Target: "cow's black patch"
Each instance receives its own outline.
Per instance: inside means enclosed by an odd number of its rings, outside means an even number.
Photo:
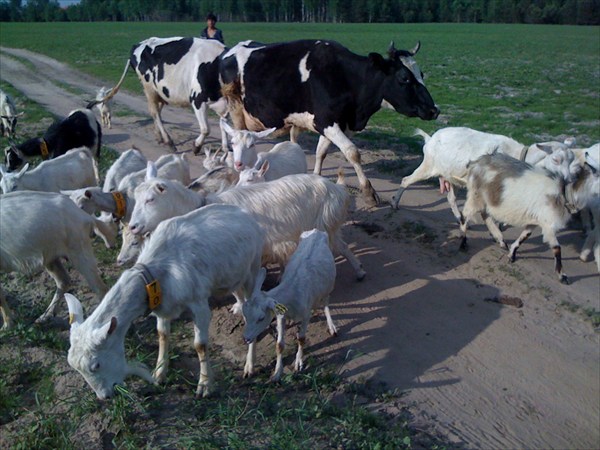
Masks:
[[[162,91],[165,96],[165,97],[169,98],[169,89],[165,86],[163,86]]]
[[[144,78],[146,82],[149,82],[150,78],[150,74],[151,73],[147,72],[144,74]]]
[[[197,110],[201,105],[201,103],[209,100],[214,101],[218,100],[221,96],[220,92],[219,73],[219,58],[211,62],[200,64],[197,73],[197,78],[198,82],[201,87],[201,92],[194,96],[194,106]]]
[[[152,49],[146,45],[141,54],[138,69],[139,73],[144,73],[148,71],[153,71],[156,67],[155,82],[162,80],[164,76],[164,65],[167,64],[173,65],[178,63],[189,51],[193,44],[193,38],[182,38],[177,40],[158,45]]]

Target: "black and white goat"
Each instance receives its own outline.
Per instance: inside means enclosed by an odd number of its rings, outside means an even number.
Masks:
[[[44,134],[42,138],[32,138],[18,145],[12,145],[5,150],[6,164],[9,172],[20,168],[32,157],[39,156],[44,160],[51,159],[64,154],[71,149],[86,146],[99,158],[102,134],[100,125],[91,111],[86,109],[79,109],[71,112],[68,117],[52,124]]]

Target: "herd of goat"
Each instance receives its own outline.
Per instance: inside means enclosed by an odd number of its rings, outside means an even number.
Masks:
[[[44,268],[56,282],[55,295],[38,322],[52,317],[61,298],[67,301],[71,321],[69,364],[81,373],[100,399],[109,398],[127,375],[136,375],[154,383],[164,381],[168,370],[170,322],[186,310],[192,311],[194,326],[194,345],[201,363],[197,394],[207,396],[213,387],[207,349],[210,318],[209,297],[232,293],[237,298],[232,310],[245,318],[244,339],[249,346],[243,376],[253,375],[256,338],[277,318],[276,367],[271,379],[281,378],[286,318],[300,322],[294,370],[302,370],[304,340],[313,307],[323,306],[330,334],[337,334],[327,303],[336,278],[335,254],[345,256],[360,281],[367,273],[343,239],[341,229],[347,218],[350,198],[341,172],[336,183],[317,175],[307,174],[306,156],[299,144],[288,141],[279,143],[266,152],[257,153],[254,142],[270,133],[235,130],[221,117],[221,128],[227,132],[232,151],[205,151],[204,174],[193,181],[186,155],[169,154],[150,162],[136,147],[123,152],[108,171],[101,188],[97,163],[103,130],[91,110],[81,109],[53,125],[41,136],[6,148],[6,165],[1,165],[0,272],[32,273]],[[468,223],[479,213],[493,236],[513,262],[518,248],[537,225],[553,251],[556,275],[566,284],[556,232],[565,227],[574,212],[580,212],[587,235],[580,258],[587,261],[593,252],[600,273],[600,143],[588,148],[576,148],[574,139],[526,146],[510,138],[463,128],[444,128],[430,136],[418,130],[425,140],[423,162],[410,176],[404,177],[391,205],[397,209],[403,192],[410,185],[436,176],[462,232],[461,246],[466,248]],[[140,364],[125,361],[124,338],[133,320],[149,312],[156,316],[159,341],[158,361],[153,374]],[[122,245],[117,264],[133,264],[109,290],[101,278],[91,244],[94,233],[109,247],[114,246],[121,231]],[[64,260],[83,276],[101,303],[85,321],[81,302],[68,292],[70,280]],[[18,115],[10,97],[0,91],[1,133],[14,139]],[[268,264],[277,264],[282,269],[278,285],[269,291],[261,291]],[[498,224],[524,227],[524,231],[509,249]],[[10,329],[15,320],[0,287],[0,306],[4,329]],[[456,202],[455,187],[467,187],[467,199],[461,212]],[[109,104],[98,106],[104,127],[111,127]],[[30,170],[28,160],[40,156],[43,161]],[[104,98],[107,91],[100,91],[97,98]]]

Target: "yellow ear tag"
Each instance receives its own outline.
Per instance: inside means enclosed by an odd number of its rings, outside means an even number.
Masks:
[[[157,279],[150,283],[145,285],[148,296],[148,305],[151,310],[155,309],[157,307],[161,304],[162,300],[162,295],[161,291],[160,284]]]
[[[275,306],[275,312],[280,315],[284,315],[287,311],[288,310],[286,306],[282,304],[278,303],[276,303]]]
[[[75,319],[74,315],[75,314],[71,313],[69,315],[69,325],[72,325]]]
[[[46,141],[42,139],[40,145],[40,150],[42,159],[44,160],[48,159],[49,153]]]
[[[113,191],[112,194],[114,200],[116,205],[116,209],[115,216],[119,219],[123,218],[125,216],[126,210],[126,201],[122,193],[117,191]]]

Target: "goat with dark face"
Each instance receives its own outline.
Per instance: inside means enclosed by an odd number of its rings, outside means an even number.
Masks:
[[[319,133],[315,173],[319,174],[329,146],[332,142],[339,147],[356,171],[363,193],[369,202],[376,201],[376,194],[362,169],[358,150],[346,134],[364,129],[371,116],[383,106],[389,107],[402,114],[427,120],[437,119],[439,111],[423,82],[423,76],[414,58],[421,44],[410,51],[396,49],[392,43],[388,51],[388,59],[377,53],[361,56],[354,54],[337,42],[304,40],[292,42],[264,45],[249,41],[241,42],[223,55],[220,71],[223,84],[222,91],[227,99],[234,128],[261,131],[269,128],[288,129],[294,127]]]
[[[12,145],[5,149],[5,162],[9,172],[18,169],[31,157],[40,156],[44,159],[51,159],[64,154],[69,150],[80,147],[88,147],[98,158],[100,151],[102,134],[100,125],[91,111],[86,109],[71,111],[68,117],[51,125],[41,138],[33,138],[17,145]]]

